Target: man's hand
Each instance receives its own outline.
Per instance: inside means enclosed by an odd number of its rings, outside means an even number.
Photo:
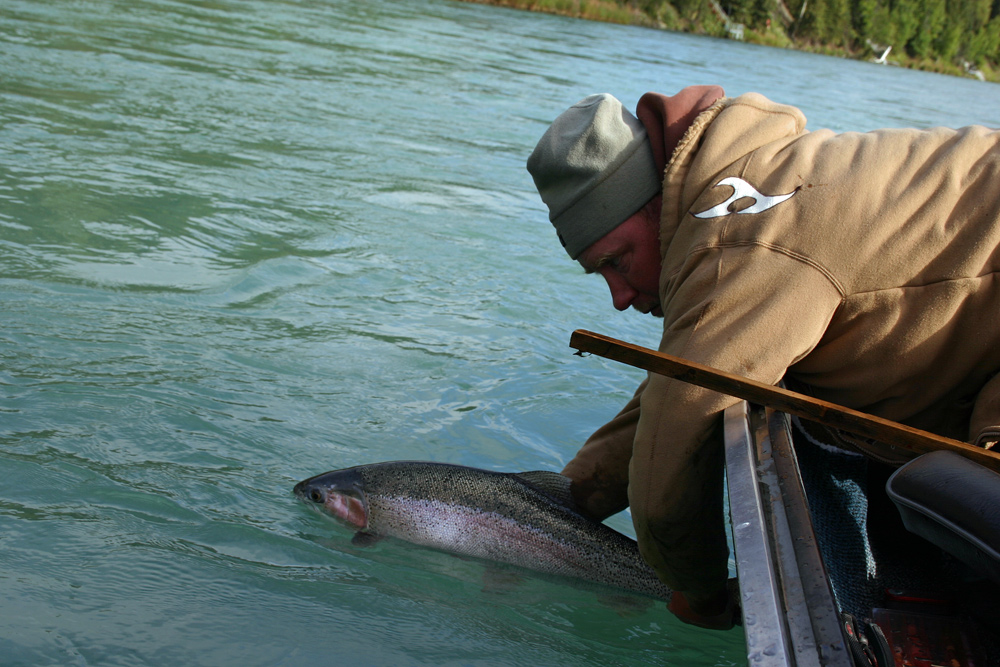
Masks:
[[[732,628],[735,623],[739,622],[738,615],[737,594],[738,590],[736,579],[730,579],[723,591],[707,599],[701,600],[690,600],[681,591],[673,591],[668,609],[683,622],[708,629],[725,630]]]
[[[627,496],[621,497],[620,489],[607,484],[606,480],[599,477],[592,477],[588,479],[582,480],[572,479],[570,487],[571,494],[581,513],[596,521],[602,521],[612,515],[625,509],[628,503]]]

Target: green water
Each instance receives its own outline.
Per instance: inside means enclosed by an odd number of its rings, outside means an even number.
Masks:
[[[746,662],[741,632],[715,633],[681,625],[660,606],[625,614],[592,591],[530,576],[509,592],[484,591],[482,564],[395,543],[355,549],[347,532],[301,506],[290,493],[295,481],[328,469],[381,460],[428,459],[502,470],[560,469],[589,433],[618,410],[640,378],[636,372],[569,354],[569,333],[579,326],[655,346],[657,322],[613,311],[603,285],[563,257],[523,165],[536,139],[559,110],[590,92],[608,90],[632,106],[642,92],[717,81],[732,95],[754,89],[805,108],[812,128],[865,129],[884,125],[1000,123],[1000,88],[987,84],[699,38],[436,0],[301,1],[6,0],[0,8],[0,659],[2,665],[732,665]],[[627,533],[628,516],[611,519]]]

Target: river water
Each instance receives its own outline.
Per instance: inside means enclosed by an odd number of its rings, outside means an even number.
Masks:
[[[662,606],[627,611],[597,591],[528,576],[510,590],[492,590],[483,564],[387,541],[366,550],[351,546],[349,532],[302,506],[290,493],[296,480],[330,469],[379,460],[428,459],[502,470],[560,469],[586,437],[625,402],[641,374],[601,360],[571,356],[568,334],[580,327],[655,346],[657,322],[614,311],[603,286],[562,255],[523,164],[546,124],[565,107],[591,92],[611,91],[633,107],[641,93],[715,81],[732,94],[755,90],[804,109],[813,129],[862,130],[882,126],[1000,124],[1000,86],[711,39],[437,0],[5,0],[0,12],[0,658],[3,665],[732,665],[746,662],[742,633],[702,631],[676,622]],[[611,524],[630,532],[624,513]]]

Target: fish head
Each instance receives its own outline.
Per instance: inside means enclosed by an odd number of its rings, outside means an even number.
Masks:
[[[368,528],[369,520],[369,509],[362,476],[355,467],[329,472],[301,481],[294,488],[295,494],[304,501],[327,513],[351,528],[362,531]]]

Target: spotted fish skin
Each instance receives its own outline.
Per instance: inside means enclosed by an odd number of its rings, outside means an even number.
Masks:
[[[569,479],[557,473],[545,471],[504,473],[457,465],[416,461],[398,461],[364,465],[328,472],[302,481],[293,488],[296,495],[357,531],[353,541],[363,545],[387,536],[466,556],[515,565],[544,573],[576,578],[668,601],[672,592],[642,559],[635,541],[602,523],[586,518],[576,508],[569,493]]]

